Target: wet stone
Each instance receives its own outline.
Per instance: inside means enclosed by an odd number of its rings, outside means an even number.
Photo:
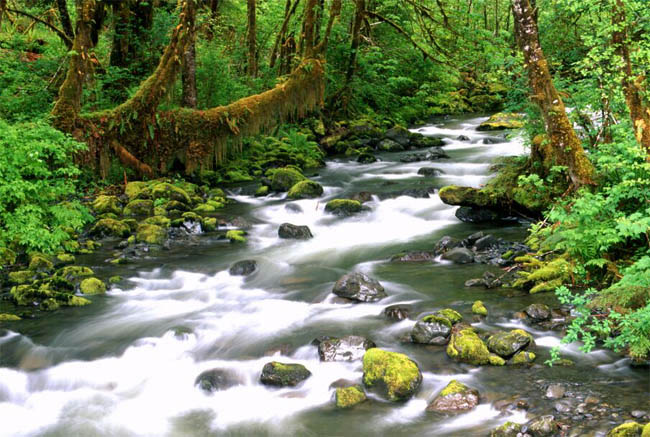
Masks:
[[[231,387],[243,384],[242,378],[233,371],[229,369],[221,369],[217,368],[202,372],[195,380],[195,385],[197,386],[202,390],[208,392],[212,392],[220,390],[225,390]]]
[[[237,262],[230,267],[229,271],[230,275],[237,276],[246,276],[252,274],[257,268],[257,262],[254,260],[243,260]]]
[[[545,395],[547,398],[554,399],[559,399],[563,397],[564,397],[566,390],[564,386],[557,384],[553,384],[548,387]]]
[[[351,335],[339,338],[334,338],[321,341],[318,346],[320,360],[325,362],[336,361],[351,361],[360,360],[368,349],[376,346],[374,342],[363,337]]]
[[[408,319],[410,312],[410,308],[402,306],[396,305],[394,306],[390,306],[384,309],[383,313],[387,319],[400,321],[401,320]]]
[[[355,272],[341,277],[335,284],[332,292],[338,296],[360,302],[375,302],[387,297],[383,286],[376,280],[362,273]]]
[[[303,226],[295,225],[288,223],[283,223],[280,227],[278,231],[278,236],[283,239],[307,239],[314,238],[308,226]]]

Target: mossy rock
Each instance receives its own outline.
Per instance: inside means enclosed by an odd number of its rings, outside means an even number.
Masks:
[[[518,351],[506,364],[513,365],[524,365],[533,363],[537,356],[533,352],[523,351]]]
[[[153,215],[156,216],[161,216],[166,217],[168,216],[168,212],[166,208],[163,206],[154,206]]]
[[[486,316],[488,315],[488,311],[482,301],[478,300],[473,303],[473,304],[471,309],[473,314],[475,314],[481,316]]]
[[[480,365],[491,364],[491,355],[486,345],[471,327],[465,327],[461,329],[453,329],[450,340],[446,350],[448,356],[456,361],[474,365]],[[498,361],[493,358],[492,361],[496,363]]]
[[[112,237],[125,238],[129,236],[131,232],[130,228],[125,222],[107,218],[97,221],[90,231],[90,235],[94,236],[103,237]]]
[[[641,436],[642,437],[650,437],[650,423],[647,423],[643,428],[643,430]]]
[[[438,323],[443,325],[451,329],[452,325],[453,325],[451,321],[447,318],[443,316],[436,314],[432,314],[434,315],[428,315],[426,316],[421,320],[425,323]]]
[[[93,210],[98,214],[105,214],[110,213],[118,215],[118,216],[122,214],[122,208],[120,205],[119,199],[115,196],[104,195],[100,195],[93,201],[92,206]]]
[[[189,210],[190,209],[188,205],[182,202],[179,202],[174,200],[170,200],[162,205],[165,209],[165,210],[169,212],[174,211],[178,211],[185,212]]]
[[[246,232],[242,230],[231,230],[226,233],[225,237],[230,240],[231,243],[243,243],[247,242],[247,240],[245,236]]]
[[[167,230],[160,226],[152,224],[143,224],[138,226],[136,234],[136,240],[139,242],[143,242],[148,244],[163,245],[167,238]]]
[[[261,384],[285,387],[289,386],[292,387],[297,385],[311,376],[311,372],[302,365],[300,364],[273,362],[265,364],[260,377]]]
[[[477,390],[469,387],[461,383],[456,380],[452,380],[436,397],[427,408],[428,411],[448,412],[457,412],[471,410],[479,404],[479,394]]]
[[[203,203],[194,208],[192,211],[197,214],[202,215],[212,214],[216,212],[218,210],[215,206],[208,203]]]
[[[349,387],[341,387],[336,389],[335,396],[335,403],[337,408],[343,409],[350,408],[363,402],[367,400],[367,397],[361,386],[357,385]]]
[[[488,120],[480,124],[477,128],[478,131],[490,131],[508,129],[519,129],[524,127],[524,117],[522,114],[510,113],[495,113]]]
[[[644,431],[644,427],[636,422],[629,422],[620,425],[611,430],[607,433],[607,437],[637,437],[641,436]]]
[[[91,301],[83,297],[71,295],[68,300],[66,304],[67,306],[74,307],[78,307],[85,306],[91,303]]]
[[[226,196],[225,192],[222,189],[218,188],[211,188],[207,193],[209,198],[225,198]]]
[[[17,321],[22,319],[18,316],[13,314],[2,313],[1,315],[0,313],[0,322]]]
[[[388,399],[392,401],[401,401],[409,399],[416,393],[420,386],[422,381],[422,375],[417,364],[407,356],[403,354],[395,352],[391,352],[376,348],[371,348],[364,354],[363,361],[363,381],[366,386],[370,388],[377,388]]]
[[[259,186],[255,193],[255,197],[263,197],[268,195],[269,193],[269,187],[265,185]]]
[[[498,208],[502,203],[502,198],[487,190],[453,185],[449,185],[441,188],[439,192],[440,199],[446,204],[450,205],[459,206],[479,207],[488,208]]]
[[[80,285],[80,291],[84,294],[89,295],[104,294],[106,291],[106,285],[100,280],[94,277],[90,277],[92,278],[87,278],[82,281]]]
[[[125,193],[130,200],[141,199],[146,199],[150,198],[149,183],[140,181],[128,182],[125,188]]]
[[[218,225],[217,223],[217,219],[213,217],[205,217],[207,218],[203,218],[201,222],[202,228],[204,232],[212,232],[216,230],[217,230]]]
[[[436,315],[446,318],[453,324],[455,324],[461,322],[463,318],[461,314],[454,310],[449,308],[447,308],[436,312]]]
[[[349,216],[357,213],[362,210],[362,205],[359,201],[355,200],[347,199],[335,199],[328,202],[325,207],[325,211],[332,214],[340,216]]]
[[[0,247],[0,265],[11,265],[15,264],[16,260],[16,256],[15,252],[5,247]]]
[[[489,337],[487,341],[487,346],[490,351],[504,358],[508,358],[532,344],[535,344],[532,335],[521,329],[516,329],[508,332],[499,332]]]
[[[123,278],[121,276],[117,275],[113,276],[111,276],[108,281],[111,284],[117,284],[121,282]]]
[[[166,182],[162,182],[154,185],[151,188],[151,197],[156,200],[159,199],[173,200],[190,205],[192,202],[191,198],[185,190],[176,186]]]
[[[170,219],[164,216],[153,216],[146,219],[145,219],[143,223],[146,224],[151,224],[156,225],[162,228],[166,228],[170,227],[171,223]]]
[[[138,199],[130,202],[124,207],[123,212],[124,216],[130,216],[137,217],[148,216],[152,215],[154,206],[154,202],[152,200],[142,199]]]
[[[60,269],[56,272],[55,276],[62,278],[68,281],[73,281],[73,282],[81,280],[83,278],[89,277],[95,275],[92,269],[88,267],[82,266],[67,266]]]
[[[517,437],[522,429],[522,425],[512,422],[507,422],[491,431],[490,437]]]
[[[54,261],[55,267],[62,267],[60,266],[70,265],[75,263],[76,259],[73,255],[65,253],[60,253],[54,256]]]
[[[52,298],[47,298],[41,302],[39,306],[42,310],[47,311],[54,311],[60,308],[60,304],[56,299]]]
[[[274,169],[271,180],[271,188],[276,191],[288,191],[292,187],[299,182],[307,179],[304,175],[297,170],[289,167]]]
[[[54,265],[49,256],[42,254],[30,254],[29,270],[44,272],[48,272],[54,269]]]
[[[8,279],[10,284],[16,285],[20,285],[30,283],[37,277],[37,273],[31,270],[22,270],[20,271],[16,271],[8,273]]]
[[[309,180],[304,180],[299,182],[292,186],[288,193],[288,198],[293,199],[317,198],[323,194],[323,187],[316,182]]]
[[[549,261],[541,261],[531,256],[515,257],[516,262],[523,263],[523,270],[518,272],[519,277],[511,286],[518,288],[528,289],[530,294],[549,291],[555,291],[556,288],[571,281],[572,266],[565,258],[559,257]]]

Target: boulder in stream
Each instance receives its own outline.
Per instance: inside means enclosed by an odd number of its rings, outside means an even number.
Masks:
[[[235,276],[247,276],[253,273],[257,268],[257,262],[254,260],[243,260],[237,262],[230,267],[229,271],[230,275]]]
[[[443,173],[443,171],[439,169],[430,167],[423,167],[418,170],[417,174],[422,176],[429,177],[437,176]]]
[[[360,360],[368,349],[375,347],[375,343],[364,337],[351,335],[339,338],[328,338],[319,342],[318,349],[320,360],[325,362],[336,361],[351,361]]]
[[[295,225],[288,223],[283,223],[278,230],[278,234],[280,238],[287,239],[307,239],[314,238],[308,226]]]
[[[645,427],[636,422],[627,422],[616,427],[609,431],[606,436],[609,437],[647,437],[646,435],[650,430],[650,426],[646,425]]]
[[[422,379],[422,375],[418,365],[407,356],[403,354],[395,352],[391,352],[376,348],[371,348],[365,354],[363,358],[363,381],[367,388],[375,389],[390,401],[402,401],[407,400],[415,394],[421,385]]]
[[[311,180],[302,180],[291,187],[287,195],[288,198],[293,199],[298,199],[315,198],[321,196],[323,193],[323,187],[318,183]]]
[[[410,312],[410,308],[402,305],[392,305],[384,309],[383,313],[388,319],[393,320],[400,321],[409,318]]]
[[[469,249],[461,247],[456,247],[442,254],[442,258],[457,264],[466,264],[474,262],[474,253]]]
[[[487,343],[488,349],[492,352],[504,358],[509,358],[521,350],[534,343],[532,335],[521,329],[515,329],[508,332],[504,331],[495,333],[488,338]]]
[[[265,385],[278,386],[284,387],[288,386],[293,387],[297,385],[311,376],[311,372],[302,365],[300,364],[273,362],[266,363],[263,369],[260,378],[261,383]]]
[[[445,253],[454,248],[459,246],[461,244],[460,240],[450,236],[443,236],[436,244],[434,247],[434,252],[437,256]]]
[[[375,302],[387,297],[383,286],[376,280],[362,273],[357,272],[348,274],[341,277],[335,284],[332,292],[338,296],[360,302]]]
[[[541,322],[547,320],[551,318],[551,309],[547,305],[539,303],[535,303],[528,306],[524,311],[527,316],[531,318],[533,322]]]
[[[356,200],[346,199],[333,199],[327,203],[325,207],[325,211],[332,214],[343,217],[352,215],[362,211],[362,207],[361,202]]]
[[[215,368],[215,369],[206,370],[197,376],[194,385],[207,392],[212,392],[220,390],[225,390],[236,385],[240,385],[244,383],[243,379],[232,370],[228,369]]]
[[[523,428],[520,424],[508,421],[502,425],[492,430],[489,437],[517,437]]]
[[[435,260],[435,256],[434,252],[430,251],[413,251],[411,252],[405,252],[399,253],[395,255],[390,258],[390,262],[432,262]]]
[[[483,208],[467,206],[461,206],[456,210],[455,215],[458,219],[464,222],[469,223],[483,223],[501,221],[501,216],[497,212],[491,209],[487,208]]]
[[[427,407],[427,411],[450,412],[458,412],[470,410],[477,406],[479,402],[479,392],[475,389],[469,387],[453,379],[436,397]]]
[[[455,310],[446,309],[431,315],[427,315],[417,322],[413,328],[410,335],[411,339],[414,343],[424,344],[441,345],[447,344],[448,340],[453,324],[458,323],[462,318]]]
[[[472,327],[462,324],[460,324],[453,329],[449,343],[446,350],[448,356],[456,361],[474,365],[484,365],[488,364],[495,365],[505,365],[504,359],[495,354],[491,354],[486,345],[477,334]]]
[[[337,408],[345,409],[350,408],[363,402],[367,400],[367,396],[360,385],[352,385],[354,386],[336,388],[335,395],[335,403]]]

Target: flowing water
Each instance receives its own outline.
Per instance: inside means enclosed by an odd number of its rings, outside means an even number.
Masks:
[[[381,161],[363,166],[347,159],[333,160],[313,178],[325,186],[324,198],[291,202],[281,197],[256,198],[239,194],[228,212],[250,220],[249,244],[238,246],[205,237],[198,245],[177,247],[130,266],[96,268],[105,277],[120,273],[129,281],[95,300],[90,307],[64,310],[38,319],[18,322],[10,330],[0,330],[0,435],[107,436],[311,435],[316,436],[437,435],[480,436],[507,420],[523,423],[532,417],[552,412],[553,403],[543,397],[547,383],[567,383],[570,392],[593,395],[621,412],[599,420],[576,419],[578,434],[604,430],[628,417],[631,409],[647,409],[650,379],[646,369],[633,369],[620,356],[600,350],[582,356],[575,345],[563,346],[564,355],[576,362],[575,366],[549,369],[541,364],[561,338],[557,332],[529,330],[536,337],[538,360],[534,368],[474,367],[452,362],[441,347],[426,347],[400,342],[416,321],[392,322],[381,315],[384,308],[398,303],[412,306],[412,316],[446,307],[455,308],[471,321],[471,302],[480,298],[491,312],[485,321],[474,320],[474,325],[485,330],[522,325],[511,316],[533,301],[557,305],[552,295],[529,296],[513,290],[465,289],[463,282],[493,268],[482,265],[459,266],[446,263],[388,263],[388,258],[399,251],[431,249],[442,235],[464,237],[479,230],[514,240],[524,238],[525,228],[516,224],[498,228],[461,223],[454,217],[455,208],[442,203],[436,193],[427,198],[384,196],[409,188],[425,188],[456,184],[479,186],[490,177],[490,163],[495,157],[525,153],[518,137],[495,144],[484,144],[489,136],[474,129],[485,118],[458,118],[415,130],[445,138],[449,159],[431,163],[399,163],[401,153],[380,155]],[[424,375],[421,391],[407,403],[393,404],[375,398],[347,412],[333,408],[331,383],[337,379],[362,380],[361,362],[320,363],[313,339],[322,335],[337,336],[350,334],[367,336],[382,348],[405,353],[417,361]],[[332,298],[332,285],[342,274],[360,270],[381,281],[390,297],[374,304],[345,304]],[[480,390],[482,403],[471,412],[450,416],[425,412],[426,404],[453,378]],[[259,384],[260,369],[271,360],[304,364],[314,375],[296,388],[270,388]],[[370,210],[342,220],[323,213],[326,199],[349,196],[362,190],[377,194],[369,204]],[[241,384],[208,395],[193,385],[198,374],[212,368],[231,369]],[[278,239],[277,228],[283,222],[309,226],[315,238],[305,241]],[[228,266],[241,259],[256,259],[260,269],[248,278],[229,276]],[[502,399],[527,399],[530,410],[496,408]],[[435,179],[417,176],[417,170],[425,165],[445,171]],[[288,202],[299,205],[302,213],[285,209]],[[468,136],[470,141],[455,140],[460,135]],[[88,262],[103,262],[97,255]]]

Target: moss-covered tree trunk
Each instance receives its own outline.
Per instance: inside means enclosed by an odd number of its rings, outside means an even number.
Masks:
[[[615,0],[613,12],[613,23],[614,29],[612,40],[614,46],[617,53],[621,58],[622,62],[622,84],[626,102],[629,110],[637,141],[645,148],[647,156],[647,160],[650,161],[650,105],[645,101],[643,96],[645,92],[644,87],[645,77],[635,74],[633,71],[628,38],[629,34],[625,6],[622,0]]]
[[[196,29],[192,29],[193,38],[187,45],[183,53],[183,61],[181,79],[182,77],[182,106],[189,108],[196,108],[197,106],[196,64]]]
[[[7,7],[7,0],[0,0],[0,29],[2,24],[2,23],[4,15],[5,15]]]
[[[355,0],[356,7],[352,27],[352,33],[350,47],[350,55],[348,61],[346,76],[346,85],[350,81],[354,73],[356,66],[357,53],[360,43],[361,28],[366,9],[365,0]]]
[[[257,34],[256,27],[256,0],[247,0],[247,18],[248,22],[247,31],[247,47],[248,53],[247,74],[252,77],[257,77],[257,49],[256,38]]]
[[[587,157],[581,144],[566,113],[564,104],[552,81],[547,62],[540,44],[537,23],[537,10],[534,0],[512,0],[516,39],[523,54],[532,93],[531,99],[538,105],[544,118],[546,134],[550,143],[542,149],[534,150],[531,156],[535,159],[537,154],[541,153],[544,157],[545,168],[551,165],[566,166],[571,185],[576,188],[586,184],[593,184],[594,169]]]

